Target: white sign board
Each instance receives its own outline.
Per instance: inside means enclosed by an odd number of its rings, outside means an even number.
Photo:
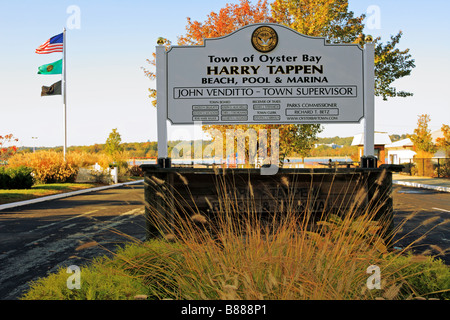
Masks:
[[[327,44],[324,38],[308,37],[284,26],[266,23],[249,25],[223,37],[205,40],[203,46],[173,46],[166,54],[165,81],[166,85],[167,117],[173,124],[190,124],[200,121],[204,124],[276,124],[311,123],[336,123],[359,122],[364,116],[364,56],[361,47],[355,44]]]

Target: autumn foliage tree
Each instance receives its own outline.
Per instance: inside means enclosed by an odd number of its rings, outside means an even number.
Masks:
[[[450,126],[445,124],[443,124],[441,128],[442,134],[443,132],[443,137],[440,137],[436,139],[436,147],[443,150],[445,152],[445,156],[448,158],[450,158]]]
[[[15,143],[19,140],[12,135],[14,134],[8,134],[4,136],[0,136],[0,161],[4,161],[8,159],[10,157],[15,154],[18,149]]]
[[[418,120],[417,127],[414,131],[414,134],[410,135],[410,138],[413,143],[414,148],[419,158],[431,158],[436,151],[436,146],[434,145],[428,124],[431,120],[429,114],[421,114]]]
[[[202,45],[205,38],[214,38],[224,36],[242,27],[250,24],[268,22],[276,22],[271,16],[269,5],[267,0],[259,0],[256,5],[251,5],[248,0],[240,0],[240,4],[228,4],[217,13],[211,12],[203,23],[196,21],[192,21],[189,17],[187,18],[186,35],[178,37],[178,43],[181,45]]]
[[[317,37],[325,37],[329,42],[334,43],[344,42],[345,43],[354,43],[362,33],[364,28],[363,22],[365,15],[354,17],[354,13],[348,10],[348,1],[344,0],[277,0],[271,5],[272,11],[272,16],[276,22],[289,27],[305,35]]]
[[[276,22],[287,26],[305,35],[319,37],[325,37],[329,43],[353,43],[358,44],[364,47],[366,36],[363,32],[365,15],[355,16],[353,12],[348,10],[348,0],[276,0],[272,5],[272,15]],[[374,38],[375,48],[375,95],[380,96],[385,100],[389,97],[403,97],[412,96],[412,93],[404,91],[399,91],[391,84],[397,79],[410,75],[412,70],[415,66],[415,62],[409,53],[409,49],[401,50],[395,47],[399,44],[403,32],[399,31],[397,35],[391,37],[390,41],[385,44],[381,43],[381,37]]]
[[[443,134],[443,136],[436,139],[436,147],[439,149],[443,150],[447,159],[445,160],[444,161],[440,167],[440,175],[446,177],[450,178],[450,126],[445,124],[443,124],[441,128],[441,130]]]
[[[224,36],[246,25],[255,23],[270,22],[275,22],[271,16],[267,0],[259,0],[256,5],[251,5],[248,0],[241,0],[239,4],[228,4],[217,13],[211,12],[204,23],[193,21],[187,16],[186,34],[178,37],[178,45],[202,45],[204,39]],[[150,69],[142,68],[146,76],[151,80],[155,80],[156,75],[154,71]],[[168,51],[172,43],[169,39],[161,37],[159,39]],[[154,106],[156,106],[156,89],[149,89],[150,97]],[[146,59],[150,65],[155,66],[156,54],[152,53],[152,59]]]
[[[110,155],[112,156],[119,152],[123,151],[123,147],[121,144],[121,136],[119,132],[118,133],[117,128],[113,128],[106,141],[105,148],[105,152]]]

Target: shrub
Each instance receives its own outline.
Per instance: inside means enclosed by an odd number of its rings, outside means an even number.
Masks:
[[[11,178],[7,172],[6,173],[6,168],[0,166],[0,189],[9,189],[9,187],[11,184]]]
[[[413,292],[417,295],[425,295],[427,298],[450,299],[450,268],[440,259],[434,258],[430,256],[415,256],[411,254],[406,255],[389,259],[390,263],[387,269],[397,270],[398,277],[402,279],[405,285],[399,293],[403,298],[407,298],[411,296]]]
[[[112,157],[107,155],[103,153],[90,153],[82,151],[82,152],[75,151],[73,152],[68,152],[66,155],[67,160],[75,166],[79,168],[88,167],[97,164],[106,169],[112,161]]]
[[[128,152],[124,151],[117,151],[119,152],[115,152],[111,157],[112,161],[109,164],[109,168],[118,167],[119,179],[119,181],[125,181],[124,177],[128,175],[129,174],[128,165],[128,160],[129,156]]]
[[[440,162],[440,166],[435,168],[434,174],[437,178],[438,177],[450,178],[450,159],[444,159],[444,161],[442,162]],[[438,159],[439,162],[442,159]]]
[[[95,183],[99,183],[108,184],[112,183],[112,177],[108,167],[107,169],[102,169],[96,170],[94,169],[89,171],[89,175],[90,177]]]
[[[35,153],[16,154],[16,155],[9,159],[9,168],[17,168],[22,166],[26,166],[32,168],[35,180],[40,183],[55,183],[74,182],[78,172],[78,167],[68,156],[66,162],[64,159],[63,154],[55,151],[39,151]]]
[[[0,168],[0,189],[28,189],[32,187],[34,183],[34,180],[32,174],[32,168],[21,166],[16,168],[3,168],[5,167]]]
[[[142,170],[139,165],[132,165],[128,170],[128,174],[131,176],[138,177],[142,177],[144,176],[144,172]]]
[[[25,300],[123,300],[132,299],[137,295],[146,293],[146,288],[138,281],[132,279],[129,274],[120,269],[113,267],[109,260],[101,259],[97,259],[89,266],[81,268],[81,289],[69,289],[67,286],[68,275],[65,268],[60,268],[57,273],[51,275],[45,278],[42,278],[32,282],[30,286],[30,290],[20,299]]]
[[[34,183],[34,180],[32,174],[33,169],[23,166],[21,166],[17,168],[10,168],[8,171],[11,178],[11,182],[10,189],[28,189],[32,187]]]

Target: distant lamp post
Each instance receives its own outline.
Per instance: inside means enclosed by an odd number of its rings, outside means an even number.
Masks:
[[[36,141],[33,145],[33,153],[35,153]],[[32,139],[36,140],[39,138],[37,137],[32,137]]]

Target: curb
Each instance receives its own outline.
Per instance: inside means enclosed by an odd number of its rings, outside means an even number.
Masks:
[[[401,185],[405,186],[418,188],[429,189],[442,192],[450,192],[450,187],[439,186],[422,184],[418,183],[403,181],[397,180],[393,180],[392,183],[394,184]]]
[[[26,205],[48,201],[69,197],[86,193],[98,191],[127,185],[136,184],[143,182],[145,180],[138,180],[136,181],[126,182],[105,186],[87,189],[85,189],[64,193],[47,196],[42,197],[29,200],[22,201],[4,204],[0,206],[0,210],[8,209]]]

